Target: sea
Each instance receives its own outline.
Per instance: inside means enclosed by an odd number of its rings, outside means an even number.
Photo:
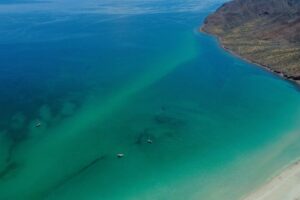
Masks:
[[[298,86],[275,75],[258,66],[243,61],[222,49],[215,38],[199,31],[205,18],[227,0],[0,0],[0,200],[239,200],[274,176],[285,167],[298,159],[300,155],[300,91]]]

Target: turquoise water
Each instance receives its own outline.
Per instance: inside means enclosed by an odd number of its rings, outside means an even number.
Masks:
[[[66,200],[98,200],[173,199],[233,200],[241,198],[300,156],[300,137],[298,121],[300,117],[300,96],[297,87],[257,67],[232,56],[220,48],[214,38],[197,31],[203,19],[224,1],[176,0],[138,1],[134,0],[118,1],[54,1],[40,2],[18,1],[0,3],[0,97],[0,200]],[[124,153],[123,159],[116,158],[118,153]],[[152,140],[152,144],[147,143],[148,138]],[[35,127],[39,121],[41,126]]]

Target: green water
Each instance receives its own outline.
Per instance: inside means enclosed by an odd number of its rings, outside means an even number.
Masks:
[[[48,199],[96,200],[175,199],[232,200],[240,198],[267,180],[285,166],[297,159],[300,154],[300,137],[298,121],[300,117],[300,96],[297,87],[257,67],[232,56],[220,48],[214,38],[200,33],[197,30],[205,16],[224,1],[137,1],[133,0],[108,2],[91,0],[86,2],[74,1],[52,1],[44,3],[28,2],[24,4],[17,2],[0,4],[0,56],[1,60],[0,75],[0,103],[1,107],[0,120],[0,200],[33,200]],[[124,158],[116,158],[118,153],[124,153]],[[37,121],[41,122],[41,127],[36,127]],[[146,142],[150,138],[153,144]]]

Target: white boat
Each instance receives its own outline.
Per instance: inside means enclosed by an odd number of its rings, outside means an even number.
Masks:
[[[118,152],[117,157],[120,158],[124,157],[124,154],[123,153],[119,153]]]

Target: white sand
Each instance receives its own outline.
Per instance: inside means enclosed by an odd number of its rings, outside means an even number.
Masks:
[[[243,200],[300,200],[300,161],[298,161],[283,171],[282,173],[275,177],[256,191],[255,191]]]

